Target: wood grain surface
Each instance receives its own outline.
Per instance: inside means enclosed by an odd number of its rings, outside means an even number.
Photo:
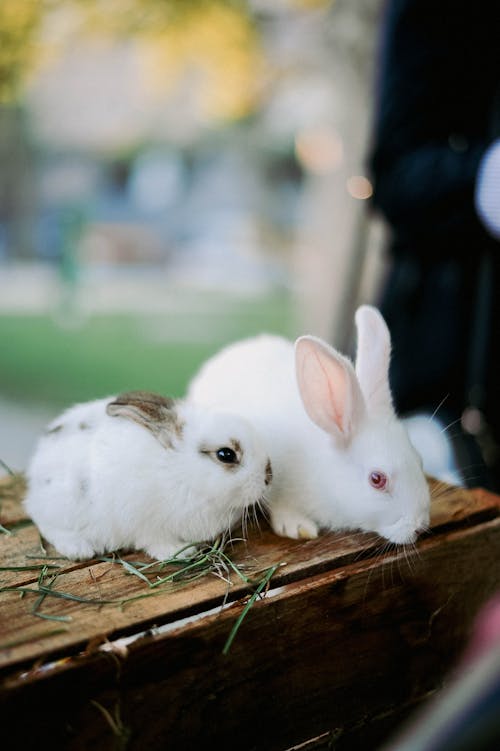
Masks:
[[[120,605],[120,601],[149,593],[147,584],[126,572],[123,565],[95,560],[77,563],[63,560],[50,548],[43,554],[37,529],[25,518],[21,507],[22,485],[13,488],[11,477],[0,480],[0,522],[6,531],[0,536],[0,703],[7,716],[36,718],[36,728],[24,726],[19,735],[19,748],[32,748],[46,735],[54,739],[54,747],[82,748],[183,749],[205,747],[280,750],[337,728],[341,735],[361,721],[414,702],[438,687],[467,639],[477,610],[500,585],[500,498],[481,490],[466,491],[433,483],[432,531],[421,538],[412,554],[399,548],[387,549],[376,535],[331,532],[311,541],[293,541],[275,536],[264,522],[230,550],[231,559],[255,575],[279,563],[267,589],[247,614],[228,654],[221,651],[253,588],[233,575],[229,584],[211,575],[184,586],[163,586],[152,596]],[[25,567],[45,563],[61,566],[53,587],[62,593],[109,602],[105,605],[46,597],[38,609],[41,615],[72,620],[47,620],[32,613],[38,594],[4,590],[18,587],[36,588],[39,572]],[[69,722],[59,723],[47,706],[56,706]],[[149,560],[138,552],[122,555],[126,561]],[[266,726],[266,746],[261,743]]]

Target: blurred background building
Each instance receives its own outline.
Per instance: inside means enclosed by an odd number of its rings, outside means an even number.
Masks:
[[[372,187],[364,172],[371,123],[376,49],[381,0],[184,0],[3,0],[0,9],[0,451],[2,461],[22,470],[41,425],[62,406],[127,388],[150,388],[180,396],[199,363],[226,342],[266,329],[292,336],[307,332],[322,336],[341,348],[348,349],[356,304],[373,299],[385,265],[381,250],[384,228],[366,210]]]

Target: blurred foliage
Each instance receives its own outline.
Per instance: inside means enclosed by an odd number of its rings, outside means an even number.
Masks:
[[[163,29],[150,31],[143,36],[143,48],[142,57],[147,70],[146,79],[159,91],[173,89],[177,83],[189,75],[192,89],[193,77],[198,79],[199,100],[197,109],[206,119],[237,119],[250,113],[253,109],[258,91],[256,83],[260,80],[262,57],[257,32],[249,16],[239,8],[215,2],[204,2],[202,12],[199,7],[188,7],[178,22],[165,25]]]
[[[188,381],[203,361],[227,343],[265,330],[292,337],[296,335],[292,302],[287,294],[274,294],[254,299],[202,296],[196,293],[196,305],[204,305],[204,314],[199,316],[190,312],[191,305],[186,305],[184,309],[164,315],[94,315],[77,328],[62,328],[48,315],[0,315],[0,393],[5,397],[61,407],[77,401],[83,401],[130,389],[145,389],[175,396],[183,395]]]
[[[262,61],[257,30],[247,3],[242,0],[3,0],[0,4],[0,102],[11,102],[22,95],[23,87],[39,66],[56,59],[79,38],[91,36],[105,38],[111,42],[118,37],[133,37],[143,48],[145,65],[149,72],[152,87],[167,91],[188,72],[197,74],[202,84],[201,111],[211,118],[238,118],[250,112],[255,92],[255,82]]]
[[[37,40],[43,17],[47,9],[47,3],[42,0],[3,0],[0,4],[0,103],[10,101],[16,98],[28,72],[35,64],[38,58]]]

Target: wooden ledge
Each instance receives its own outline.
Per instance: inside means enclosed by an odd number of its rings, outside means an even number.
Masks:
[[[500,580],[500,498],[486,491],[451,488],[431,481],[433,493],[431,532],[418,541],[414,553],[386,546],[376,535],[356,533],[329,533],[311,541],[295,541],[275,536],[263,522],[260,529],[250,529],[247,542],[235,542],[230,558],[256,572],[279,564],[262,599],[257,600],[246,616],[228,654],[221,654],[230,630],[246,605],[252,588],[233,575],[229,584],[210,576],[182,587],[172,587],[121,608],[112,604],[101,606],[46,597],[39,610],[44,616],[72,619],[67,622],[44,620],[32,614],[36,595],[19,596],[17,591],[0,592],[0,703],[14,717],[37,717],[37,739],[48,733],[69,748],[81,748],[82,736],[97,749],[110,747],[110,725],[96,703],[110,711],[118,703],[131,748],[164,749],[167,737],[173,749],[196,748],[200,737],[221,749],[234,747],[235,736],[241,749],[261,748],[282,750],[342,725],[347,739],[349,727],[412,703],[438,687],[469,634],[476,611],[495,592]],[[43,561],[37,529],[24,517],[20,503],[23,488],[7,478],[0,480],[0,523],[12,534],[0,537],[0,579],[3,588],[36,586],[38,573],[20,568]],[[145,583],[118,565],[100,561],[79,562],[61,561],[56,589],[101,600],[123,600],[145,593]],[[71,717],[71,731],[60,726],[44,709],[50,700]],[[35,742],[35,729],[23,728],[24,749]],[[134,552],[124,560],[148,559]],[[260,745],[267,724],[265,746]]]

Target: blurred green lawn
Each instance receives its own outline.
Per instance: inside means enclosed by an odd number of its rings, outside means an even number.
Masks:
[[[190,312],[185,304],[178,312],[150,315],[96,315],[85,320],[77,327],[61,327],[49,315],[0,315],[0,395],[19,401],[61,406],[130,389],[147,389],[174,396],[182,396],[188,381],[202,361],[228,342],[263,331],[279,333],[292,337],[294,333],[294,318],[290,298],[284,294],[276,294],[255,300],[219,299],[196,305],[196,312]]]

